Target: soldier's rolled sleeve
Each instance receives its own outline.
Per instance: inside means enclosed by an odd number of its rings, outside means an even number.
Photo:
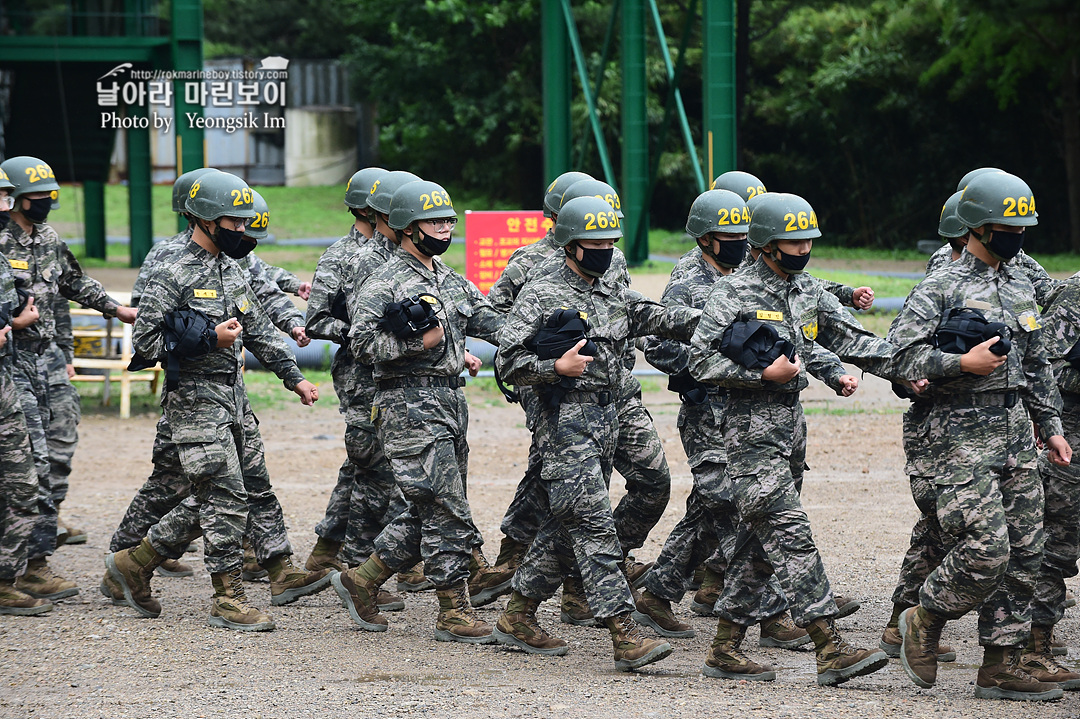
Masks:
[[[61,241],[59,254],[61,271],[58,280],[59,289],[64,296],[81,304],[99,311],[108,316],[115,316],[115,311],[121,304],[109,296],[101,284],[96,280],[84,274],[79,264],[65,243]]]
[[[737,319],[736,309],[740,306],[738,299],[726,284],[717,285],[708,300],[690,344],[689,367],[692,376],[699,381],[735,389],[762,389],[762,371],[749,369],[724,356],[719,350],[724,333]]]

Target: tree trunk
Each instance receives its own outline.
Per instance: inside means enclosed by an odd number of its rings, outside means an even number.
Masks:
[[[1073,252],[1080,253],[1080,61],[1074,57],[1065,70],[1062,85],[1062,118],[1065,160],[1067,181],[1067,193],[1070,223],[1070,245]]]

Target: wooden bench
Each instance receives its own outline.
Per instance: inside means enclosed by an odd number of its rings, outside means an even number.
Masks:
[[[110,405],[112,381],[118,381],[120,385],[120,417],[126,419],[130,417],[131,387],[133,382],[149,382],[152,394],[157,394],[160,389],[161,379],[164,370],[158,367],[133,373],[126,370],[133,354],[131,325],[124,324],[115,318],[105,318],[96,310],[73,306],[71,310],[75,348],[74,366],[77,374],[71,378],[72,382],[100,382],[103,386],[102,398],[104,407]],[[80,327],[75,320],[79,317],[103,318],[104,326]],[[130,292],[109,292],[110,296],[123,304],[130,303]],[[100,374],[86,374],[83,370],[107,370]]]

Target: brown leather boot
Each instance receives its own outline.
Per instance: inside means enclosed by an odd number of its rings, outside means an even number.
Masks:
[[[673,649],[668,642],[645,637],[639,626],[633,619],[630,612],[603,619],[612,637],[615,667],[620,671],[630,671],[661,660],[670,655]]]
[[[766,647],[782,648],[791,650],[811,643],[812,641],[807,631],[797,626],[786,611],[776,616],[765,620],[760,623],[760,631],[759,646]]]
[[[1063,690],[1068,691],[1080,689],[1080,674],[1060,664],[1054,659],[1050,645],[1053,627],[1032,626],[1031,637],[1027,646],[1020,656],[1019,665],[1021,669],[1041,682],[1058,684]]]
[[[342,543],[333,541],[318,537],[315,545],[305,563],[305,568],[313,572],[325,569],[333,571],[345,571],[345,565],[338,557]]]
[[[30,616],[45,613],[52,610],[54,605],[47,600],[33,597],[19,590],[15,586],[16,582],[15,578],[0,578],[0,615]]]
[[[633,613],[634,620],[643,625],[649,627],[664,637],[681,638],[694,637],[696,633],[692,626],[677,619],[673,612],[669,601],[654,595],[645,589],[636,600],[636,609]]]
[[[500,616],[493,630],[493,635],[500,644],[521,649],[528,653],[550,656],[561,656],[566,654],[568,650],[567,642],[550,634],[540,626],[536,618],[536,611],[540,602],[523,596],[517,592],[513,592],[504,611]]]
[[[267,631],[275,629],[275,625],[271,616],[248,603],[243,584],[242,572],[239,568],[227,573],[211,574],[211,580],[215,591],[207,622],[209,626],[232,629],[239,631]]]
[[[61,518],[57,517],[58,533],[56,543],[57,547],[67,544],[68,545],[85,544],[88,538],[85,530],[77,528],[69,524]]]
[[[434,588],[433,583],[427,579],[423,572],[423,564],[419,563],[410,569],[398,573],[397,586],[397,592],[418,592]]]
[[[381,588],[377,595],[377,604],[380,612],[388,612],[401,611],[405,609],[405,604],[403,598]]]
[[[589,605],[581,580],[575,577],[567,577],[564,581],[560,610],[560,622],[578,626],[596,626],[597,622]]]
[[[840,635],[831,619],[817,618],[806,628],[815,645],[818,674],[817,680],[819,685],[832,686],[845,682],[852,678],[869,674],[884,668],[888,663],[888,656],[880,650],[859,649],[851,646]]]
[[[484,606],[494,601],[500,596],[510,593],[514,569],[492,567],[480,549],[473,548],[470,560],[470,577],[468,583],[468,588],[472,607]]]
[[[900,659],[905,672],[916,685],[923,688],[930,688],[936,683],[938,645],[941,633],[947,620],[920,607],[906,609],[899,617],[898,631],[902,640]]]
[[[72,596],[79,594],[79,588],[75,583],[56,574],[49,565],[45,557],[29,560],[24,574],[16,579],[16,589],[32,597],[51,601]]]
[[[331,569],[326,568],[315,571],[300,570],[292,563],[290,555],[279,555],[268,560],[266,566],[269,578],[273,606],[277,606],[289,604],[302,597],[318,593],[329,586]]]
[[[122,587],[111,575],[107,569],[99,585],[99,590],[103,596],[110,600],[111,603],[116,606],[126,606],[126,602]]]
[[[331,574],[331,583],[348,610],[353,621],[367,631],[379,632],[388,630],[388,623],[385,617],[379,613],[377,598],[380,586],[393,574],[376,555],[372,555],[365,563],[358,567],[343,572]]]
[[[700,586],[692,599],[691,610],[702,616],[715,616],[714,607],[723,587],[723,575],[716,572],[710,568],[706,567]]]
[[[842,595],[834,594],[834,600],[838,611],[835,619],[843,618],[855,613],[861,608],[861,604],[856,599]]]
[[[687,586],[687,590],[696,592],[700,588],[703,581],[706,570],[704,563],[695,569],[691,579]]]
[[[458,642],[472,644],[490,644],[496,642],[491,626],[482,621],[477,615],[470,601],[468,585],[464,582],[444,589],[436,589],[440,609],[435,628],[435,639],[441,641]]]
[[[243,558],[242,578],[246,581],[254,581],[268,576],[268,571],[259,564],[253,548],[248,538],[244,536],[243,541],[244,560]]]
[[[974,695],[979,698],[1036,701],[1048,701],[1062,698],[1064,690],[1057,684],[1040,681],[1019,666],[1020,649],[1016,648],[996,647],[984,647],[984,661],[978,672]]]
[[[1052,627],[1051,629],[1050,642],[1051,652],[1053,656],[1066,656],[1068,653],[1067,645],[1062,641],[1058,640],[1053,634]]]
[[[187,577],[194,576],[194,571],[191,566],[178,560],[165,558],[157,568],[156,573],[161,576],[166,577]]]
[[[701,671],[703,675],[710,677],[754,681],[774,681],[776,677],[775,670],[770,665],[757,663],[748,658],[740,649],[747,628],[737,625],[721,617],[718,622],[717,633],[712,643]]]
[[[624,560],[623,566],[623,570],[629,584],[633,588],[639,588],[649,570],[653,566],[654,562],[643,563],[639,562],[632,556],[628,555]]]
[[[504,536],[501,542],[499,553],[495,563],[497,568],[515,571],[528,548],[528,545],[522,544],[508,537]]]
[[[900,658],[902,639],[899,629],[899,617],[901,613],[911,607],[897,604],[894,608],[888,624],[883,631],[878,647],[891,658]],[[938,643],[937,659],[939,663],[956,661],[956,651],[949,645]]]
[[[125,603],[144,617],[155,618],[159,616],[161,611],[161,604],[151,596],[150,580],[155,569],[165,558],[155,551],[148,539],[144,538],[136,547],[107,555],[105,560],[108,573],[123,591]]]

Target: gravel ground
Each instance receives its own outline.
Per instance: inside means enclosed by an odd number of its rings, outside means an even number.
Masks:
[[[534,657],[503,648],[442,644],[431,639],[436,603],[432,593],[408,595],[406,611],[390,615],[391,629],[382,635],[363,632],[353,625],[331,591],[273,610],[278,629],[251,636],[205,626],[210,586],[200,557],[188,555],[197,572],[195,578],[154,580],[165,610],[159,620],[138,619],[130,609],[110,606],[97,592],[110,533],[148,472],[155,417],[141,416],[126,422],[95,414],[84,419],[66,518],[89,532],[87,545],[60,548],[52,562],[58,571],[77,580],[83,591],[42,618],[0,617],[0,716],[5,717],[364,717],[424,716],[541,717],[566,715],[672,717],[730,713],[746,717],[1074,717],[1080,715],[1077,696],[1039,706],[974,700],[972,686],[980,656],[972,616],[950,624],[944,638],[958,650],[958,662],[942,666],[935,690],[915,689],[895,661],[881,672],[832,689],[816,686],[812,653],[756,648],[757,632],[751,629],[745,647],[778,668],[777,682],[765,684],[706,679],[699,672],[716,623],[690,613],[688,599],[676,610],[699,631],[694,639],[671,640],[676,650],[670,658],[633,675],[615,672],[606,631],[560,625],[555,600],[541,606],[541,622],[571,642],[569,655],[559,658]],[[863,646],[875,645],[890,608],[889,598],[915,512],[908,490],[900,445],[901,404],[879,382],[866,380],[859,396],[845,403],[818,386],[808,391],[809,454],[804,499],[831,580],[839,592],[861,598],[862,610],[839,623],[847,638]],[[269,464],[299,560],[306,557],[344,450],[339,417],[330,405],[306,410],[272,412],[261,418]],[[472,415],[470,497],[491,557],[498,549],[500,519],[524,465],[529,440],[519,408],[477,406]],[[672,503],[639,557],[652,559],[681,513],[692,482],[675,428],[677,404],[664,392],[645,396],[666,445],[673,475]],[[1075,614],[1062,621],[1060,635],[1075,646],[1079,630]],[[268,608],[269,589],[265,582],[249,584],[251,598]],[[494,623],[502,601],[480,613]],[[867,412],[841,415],[836,409],[857,406]],[[621,481],[615,477],[612,494],[621,495]]]

